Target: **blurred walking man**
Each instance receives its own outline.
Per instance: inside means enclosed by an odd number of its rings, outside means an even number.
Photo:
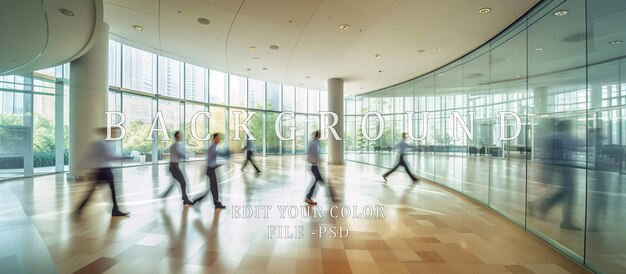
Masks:
[[[114,181],[114,177],[111,168],[111,162],[124,159],[124,157],[116,156],[114,154],[114,150],[110,141],[106,141],[105,139],[107,135],[107,128],[102,128],[97,130],[102,139],[96,141],[91,144],[83,163],[86,168],[91,169],[88,171],[92,180],[91,188],[77,209],[75,213],[79,216],[97,187],[102,183],[108,183],[111,193],[111,197],[113,206],[112,211],[112,216],[128,216],[129,214],[119,210],[117,202]],[[117,136],[117,130],[111,128],[111,136]]]
[[[207,167],[206,175],[208,176],[210,185],[210,189],[202,195],[193,201],[194,204],[202,200],[207,196],[209,191],[211,192],[215,209],[222,209],[226,207],[219,201],[218,185],[217,183],[216,170],[220,165],[217,164],[217,156],[227,156],[230,154],[229,151],[221,152],[217,150],[217,146],[220,141],[220,133],[215,133],[212,135],[213,139],[213,143],[208,150],[206,163]]]
[[[262,172],[260,170],[255,164],[252,158],[253,156],[254,148],[254,144],[252,140],[249,138],[252,136],[247,136],[246,144],[244,148],[243,148],[246,152],[246,159],[243,164],[241,170],[242,172],[246,166],[249,161],[255,169],[257,173],[258,173]]]
[[[383,179],[387,182],[387,177],[397,169],[398,167],[403,166],[410,177],[414,183],[419,181],[419,179],[412,174],[409,167],[404,159],[404,156],[409,148],[415,148],[415,146],[413,146],[409,145],[406,141],[408,134],[403,132],[402,136],[402,140],[401,140],[395,145],[398,149],[399,154],[399,158],[398,162],[393,168],[383,175]]]
[[[172,175],[175,180],[180,184],[182,196],[183,205],[194,205],[189,199],[186,192],[186,186],[187,186],[185,178],[179,166],[179,161],[186,159],[186,154],[181,143],[180,131],[176,131],[174,135],[175,141],[170,148],[170,156],[169,171]],[[160,197],[164,198],[173,190],[174,184],[172,183],[168,188]]]

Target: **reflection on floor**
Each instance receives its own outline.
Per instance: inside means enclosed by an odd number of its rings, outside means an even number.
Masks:
[[[159,193],[166,189],[171,180],[165,165],[133,167],[115,170],[121,210],[131,211],[131,217],[110,217],[109,191],[103,186],[79,219],[72,218],[72,211],[87,189],[86,183],[68,182],[62,174],[11,181],[0,184],[0,194],[4,207],[0,216],[0,273],[44,273],[57,271],[63,273],[367,273],[588,273],[585,269],[521,228],[481,205],[424,180],[415,185],[402,173],[392,174],[386,184],[381,178],[382,168],[350,162],[343,166],[322,166],[322,174],[328,177],[343,200],[335,206],[347,205],[343,217],[333,218],[330,214],[333,205],[320,186],[315,197],[318,207],[305,206],[303,198],[312,178],[302,156],[256,157],[262,173],[256,176],[251,167],[242,174],[238,158],[221,167],[218,173],[221,200],[228,208],[215,211],[211,201],[183,208],[178,192],[165,199],[159,199]],[[190,183],[189,192],[191,197],[198,196],[208,186],[202,172],[202,161],[185,164],[183,169]],[[236,217],[236,206],[271,206],[265,219],[263,210],[247,217]],[[299,226],[303,229],[303,239],[288,239],[286,231],[295,235]],[[369,209],[374,209],[381,205],[384,213],[377,217]],[[273,225],[277,228],[275,235],[267,235]],[[282,219],[281,206],[288,206]],[[366,213],[373,216],[355,216]],[[313,214],[319,209],[320,215]]]

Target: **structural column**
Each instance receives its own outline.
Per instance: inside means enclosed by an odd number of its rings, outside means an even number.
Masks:
[[[96,140],[97,136],[94,129],[106,126],[106,117],[105,113],[107,104],[108,80],[107,82],[108,59],[109,27],[103,22],[94,34],[94,42],[92,47],[87,53],[70,64],[70,142],[69,165],[69,176],[76,178],[81,175],[79,169],[90,143]]]
[[[328,163],[332,165],[344,165],[344,148],[343,144],[344,116],[344,94],[343,89],[344,83],[343,79],[336,78],[328,79],[328,111],[336,114],[338,118],[336,126],[334,128],[341,140],[336,140],[330,132],[327,134],[329,158]]]

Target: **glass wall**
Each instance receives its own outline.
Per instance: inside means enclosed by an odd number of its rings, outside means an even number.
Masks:
[[[68,101],[67,94],[69,83],[69,65],[66,64],[21,75],[0,76],[0,180],[66,171],[68,161],[67,154],[69,145],[68,130],[68,114],[66,110]]]
[[[543,1],[506,30],[476,50],[449,64],[408,82],[366,94],[346,98],[345,141],[346,158],[390,168],[396,163],[398,155],[387,147],[399,140],[402,132],[411,131],[418,140],[408,140],[414,147],[406,158],[414,173],[464,194],[490,207],[590,268],[602,273],[625,273],[626,269],[623,259],[626,254],[626,217],[622,209],[626,201],[626,169],[625,165],[626,135],[626,32],[621,26],[626,25],[626,2],[613,0],[590,1],[569,0],[565,1]],[[385,120],[383,126],[370,116],[365,126],[371,136],[382,130],[382,137],[372,141],[365,139],[361,119],[364,111],[379,111]],[[412,121],[407,120],[405,111],[416,111]],[[405,175],[397,174],[395,178],[402,181]],[[426,120],[420,112],[430,112]],[[464,123],[454,119],[456,114]]]

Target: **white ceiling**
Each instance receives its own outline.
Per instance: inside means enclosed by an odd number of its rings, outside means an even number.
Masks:
[[[103,9],[101,1],[93,0],[18,0],[0,0],[0,75],[7,74],[19,74],[46,68],[71,61],[82,55],[91,47],[94,30],[101,25]],[[74,16],[66,16],[59,11],[63,8],[74,12]]]
[[[326,79],[338,77],[345,79],[344,94],[349,95],[367,92],[400,83],[430,71],[464,55],[482,44],[508,26],[536,4],[539,0],[447,0],[429,1],[407,0],[172,0],[104,0],[104,19],[109,25],[113,37],[122,42],[204,67],[276,83],[326,90]],[[202,25],[197,22],[200,17],[210,19],[210,25]],[[489,14],[478,14],[478,10],[485,7],[493,9]],[[144,27],[142,32],[132,29],[134,24]],[[338,27],[343,24],[349,24],[350,28],[344,31]],[[279,50],[269,50],[269,45],[279,45]],[[417,54],[418,49],[424,49],[425,53]],[[250,50],[249,46],[255,46],[257,51]],[[381,54],[381,58],[374,58],[374,54]],[[438,53],[434,48],[442,48]]]

